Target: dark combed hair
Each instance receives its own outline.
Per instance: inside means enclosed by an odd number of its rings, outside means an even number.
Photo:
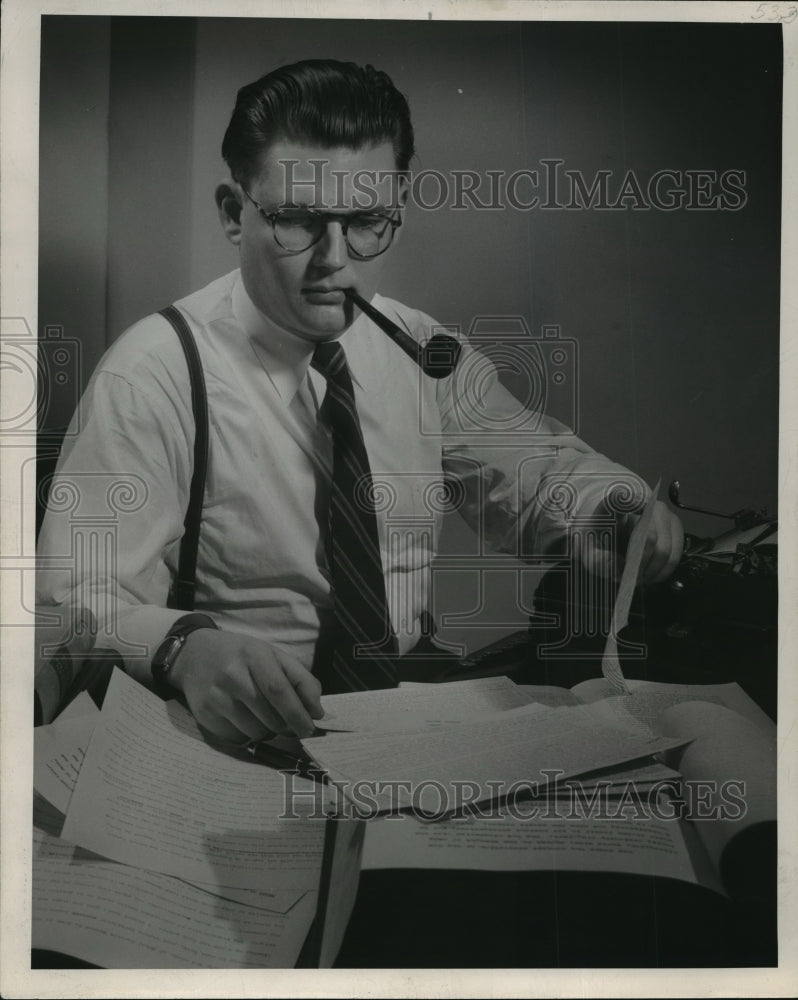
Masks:
[[[222,155],[236,181],[247,182],[260,170],[263,155],[274,142],[283,139],[306,142],[327,148],[340,147],[355,149],[384,142],[392,143],[398,171],[407,171],[414,152],[414,136],[407,100],[395,87],[389,76],[369,65],[364,67],[334,60],[308,60],[278,68],[238,91],[236,104],[222,143]]]

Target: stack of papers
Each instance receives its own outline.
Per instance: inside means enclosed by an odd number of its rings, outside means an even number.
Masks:
[[[292,777],[305,794],[293,801],[292,818],[282,818],[285,796],[282,775],[253,763],[229,757],[206,745],[188,712],[175,702],[165,703],[117,670],[100,713],[88,698],[77,700],[56,723],[36,730],[34,783],[38,795],[35,815],[33,944],[37,947],[62,951],[103,967],[196,967],[200,968],[293,967],[315,914],[325,827],[325,809],[317,785]]]
[[[700,858],[662,802],[662,787],[678,787],[680,775],[661,760],[662,752],[682,748],[702,733],[688,711],[683,725],[657,726],[658,712],[689,708],[697,700],[735,730],[742,722],[762,745],[762,765],[751,777],[752,789],[768,774],[772,725],[736,685],[680,686],[628,682],[628,694],[616,695],[606,678],[565,689],[519,687],[504,677],[324,697],[318,736],[296,743],[326,773],[324,784],[234,757],[208,746],[187,710],[176,702],[164,702],[116,670],[100,713],[87,695],[80,696],[56,722],[35,732],[35,773],[33,943],[109,968],[208,968],[289,967],[295,965],[316,912],[327,814],[369,820],[363,865],[367,868],[562,869],[629,872],[687,879],[721,891],[717,875]],[[335,920],[330,955],[337,951],[356,893],[364,824],[357,822],[330,880],[344,904]],[[770,799],[754,818],[769,817]]]
[[[403,686],[399,689],[326,700],[330,716],[319,723],[326,736],[303,741],[304,749],[321,765],[351,806],[377,818],[368,824],[363,869],[562,870],[624,873],[680,879],[725,894],[719,873],[722,845],[750,822],[764,822],[776,814],[768,777],[773,771],[773,724],[737,685],[671,685],[629,680],[620,695],[607,678],[597,678],[570,689],[514,685],[504,677],[485,681]],[[690,769],[688,781],[706,789],[707,781],[739,774],[747,775],[747,821],[690,824],[680,819],[679,801],[692,799],[679,773],[660,759],[666,750]],[[748,734],[739,753],[730,733]],[[675,712],[683,724],[664,723]],[[755,762],[743,768],[740,755]]]
[[[535,702],[497,712],[493,706],[478,708],[476,694],[464,695],[472,681],[430,686],[427,692],[415,688],[363,693],[357,696],[364,721],[360,732],[329,732],[322,738],[303,739],[302,746],[350,801],[361,805],[365,789],[380,812],[416,806],[428,811],[419,795],[436,796],[439,818],[455,810],[467,786],[471,803],[502,798],[510,790],[524,784],[531,791],[561,779],[638,760],[684,744],[685,740],[660,736],[631,718],[623,726],[606,717],[602,706],[582,705],[554,709]],[[390,701],[400,703],[406,699],[414,710],[392,713],[406,723],[400,732],[389,724],[376,728],[373,719],[391,718]],[[446,725],[441,722],[447,697],[452,699],[460,721]],[[367,708],[372,697],[379,707],[372,717]],[[345,716],[348,725],[354,725],[355,714]],[[530,698],[516,688],[516,698]],[[417,728],[406,728],[411,721]]]

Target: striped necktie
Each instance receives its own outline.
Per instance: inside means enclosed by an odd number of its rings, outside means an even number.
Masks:
[[[397,684],[395,657],[398,651],[388,612],[376,517],[373,504],[371,472],[355,403],[352,381],[343,348],[336,341],[316,345],[311,364],[327,380],[327,392],[319,414],[331,430],[333,446],[333,467],[329,508],[328,555],[333,596],[333,619],[322,628],[314,668],[325,693],[393,687]]]

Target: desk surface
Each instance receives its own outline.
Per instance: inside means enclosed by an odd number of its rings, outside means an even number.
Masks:
[[[336,967],[470,968],[711,967],[775,966],[778,960],[774,905],[737,905],[708,890],[669,879],[600,873],[554,872],[522,872],[402,871],[364,871],[355,907]]]
[[[775,906],[737,905],[705,889],[667,879],[594,873],[558,872],[506,873],[404,870],[363,872],[353,914],[335,968],[585,968],[772,967],[778,964]],[[85,962],[56,952],[32,949],[32,969],[98,968]]]
[[[776,875],[774,863],[772,882],[757,901],[733,902],[700,887],[663,878],[576,872],[370,871],[362,873],[355,907],[337,963],[338,968],[462,968],[705,967],[773,966],[777,964]],[[709,683],[736,680],[773,716],[776,702],[769,703],[767,691],[775,684],[775,665],[719,657],[701,664],[675,663],[655,650],[655,655],[631,665],[628,675],[673,682]],[[600,672],[595,660],[535,657],[529,645],[510,673],[520,682],[570,685]],[[92,967],[85,963],[50,952],[33,950],[33,968]]]

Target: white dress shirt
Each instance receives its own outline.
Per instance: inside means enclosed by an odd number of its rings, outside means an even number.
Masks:
[[[461,513],[486,541],[499,550],[532,556],[565,532],[567,517],[595,510],[610,480],[628,481],[630,473],[597,454],[560,424],[531,411],[519,420],[519,402],[499,383],[495,367],[465,345],[455,376],[437,382],[427,376],[380,330],[362,314],[340,338],[348,360],[373,479],[389,609],[401,653],[410,651],[420,636],[419,616],[430,604],[431,569],[444,512],[443,483],[448,478]],[[292,653],[310,668],[322,610],[332,606],[321,517],[332,464],[330,435],[316,419],[327,383],[309,364],[313,347],[274,324],[253,305],[236,270],[178,302],[197,341],[207,386],[210,427],[209,464],[198,553],[196,610],[211,614],[221,628],[252,634]],[[117,647],[134,675],[145,680],[153,652],[181,611],[165,607],[171,579],[175,572],[192,471],[194,427],[186,362],[176,335],[164,318],[153,314],[133,326],[110,347],[93,376],[66,437],[38,547],[37,603],[89,605],[100,621],[99,645]],[[391,300],[375,295],[374,305],[422,342],[433,333],[434,320]],[[563,489],[572,490],[573,505],[562,507]]]

